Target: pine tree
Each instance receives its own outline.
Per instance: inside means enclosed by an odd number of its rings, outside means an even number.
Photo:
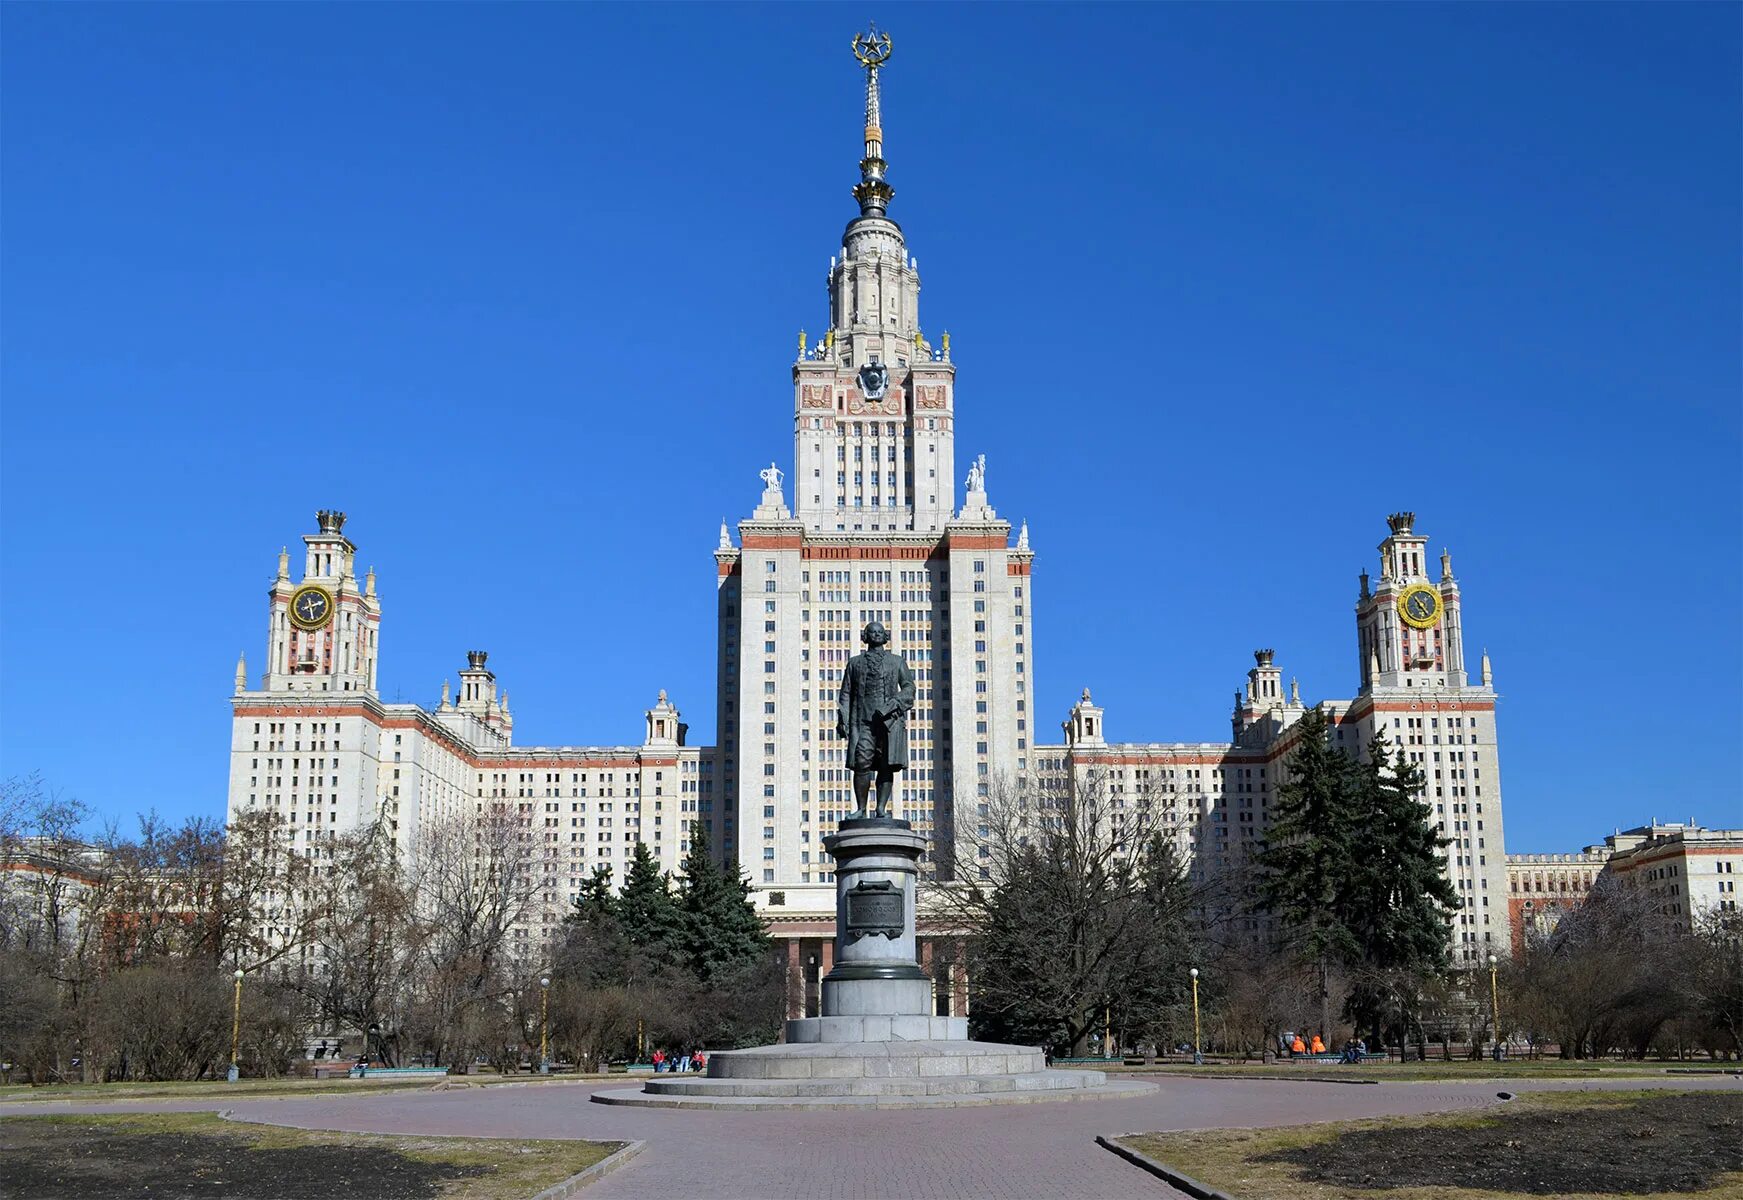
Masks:
[[[574,911],[565,919],[567,923],[615,917],[617,912],[617,899],[612,880],[613,870],[609,864],[598,864],[583,883],[581,891],[573,902]]]
[[[647,967],[656,968],[674,961],[682,947],[682,919],[674,900],[670,877],[664,873],[646,843],[637,841],[622,893],[616,898],[616,915],[626,938]]]
[[[1279,786],[1272,822],[1257,860],[1262,872],[1259,887],[1260,907],[1282,921],[1300,956],[1315,967],[1321,999],[1321,1032],[1330,1031],[1329,975],[1333,965],[1357,961],[1362,945],[1356,931],[1363,899],[1356,886],[1360,874],[1358,834],[1366,825],[1361,806],[1362,781],[1357,767],[1342,750],[1330,746],[1328,718],[1320,709],[1309,709],[1297,724],[1298,742],[1287,761],[1288,779]]]
[[[706,827],[698,820],[691,825],[690,846],[683,863],[676,902],[683,920],[684,956],[689,970],[703,983],[717,982],[768,959],[771,943],[764,921],[752,903],[749,884],[741,872],[731,877],[712,860]]]
[[[1399,750],[1393,758],[1384,736],[1374,737],[1358,770],[1361,787],[1362,837],[1354,890],[1359,897],[1354,930],[1365,975],[1350,995],[1351,1016],[1380,1032],[1381,1017],[1388,1007],[1411,1004],[1420,979],[1447,970],[1452,914],[1461,900],[1445,873],[1441,853],[1450,843],[1432,826],[1430,807],[1422,798],[1426,776]]]

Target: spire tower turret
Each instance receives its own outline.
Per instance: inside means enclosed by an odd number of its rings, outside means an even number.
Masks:
[[[885,178],[886,163],[882,156],[881,108],[878,73],[891,57],[892,43],[889,33],[879,33],[873,23],[866,34],[855,34],[852,45],[853,53],[867,73],[865,110],[864,155],[860,163],[862,180],[852,191],[860,206],[862,217],[883,217],[894,191]]]

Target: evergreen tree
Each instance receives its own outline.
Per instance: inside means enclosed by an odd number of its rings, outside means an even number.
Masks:
[[[622,893],[616,899],[616,916],[629,943],[650,969],[673,961],[682,948],[682,919],[673,897],[670,877],[662,871],[647,844],[637,841]]]
[[[752,902],[749,884],[741,871],[731,877],[712,860],[706,827],[699,819],[691,825],[690,846],[682,865],[682,877],[678,885],[677,907],[681,912],[685,963],[693,975],[702,983],[715,983],[768,960],[772,943],[763,920]]]
[[[1362,946],[1357,931],[1365,898],[1358,887],[1359,859],[1365,848],[1356,843],[1367,825],[1361,806],[1363,783],[1357,766],[1342,750],[1330,746],[1328,718],[1320,709],[1309,709],[1295,726],[1300,740],[1287,761],[1288,779],[1279,786],[1272,822],[1257,860],[1262,872],[1259,884],[1259,906],[1281,920],[1298,953],[1316,969],[1321,1005],[1321,1031],[1330,1034],[1329,976],[1332,966],[1359,960]]]
[[[595,866],[591,874],[583,883],[581,891],[573,902],[574,911],[565,919],[567,923],[586,921],[595,921],[606,918],[616,919],[617,911],[617,899],[612,880],[613,870],[610,865],[601,863]]]
[[[1441,853],[1450,843],[1432,826],[1430,806],[1422,799],[1426,776],[1401,750],[1392,757],[1385,737],[1375,736],[1359,769],[1362,830],[1354,889],[1361,902],[1356,908],[1354,927],[1362,970],[1348,1003],[1351,1018],[1381,1034],[1381,1019],[1389,1008],[1408,1020],[1422,978],[1447,970],[1452,914],[1461,899],[1444,872]]]
[[[626,982],[633,952],[619,917],[619,904],[612,881],[612,868],[607,864],[598,864],[584,883],[564,924],[555,952],[553,966],[558,977],[582,987],[620,986]]]

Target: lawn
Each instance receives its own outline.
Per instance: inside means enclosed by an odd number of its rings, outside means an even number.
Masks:
[[[1392,1082],[1448,1081],[1452,1080],[1605,1077],[1663,1077],[1668,1068],[1718,1073],[1726,1069],[1739,1070],[1739,1064],[1628,1062],[1606,1062],[1548,1059],[1542,1060],[1422,1062],[1352,1065],[1307,1063],[1163,1065],[1128,1070],[1165,1073],[1250,1078],[1338,1078]]]
[[[1743,1198],[1743,1094],[1714,1092],[1633,1091],[1541,1093],[1481,1114],[1365,1120],[1278,1129],[1125,1135],[1120,1143],[1233,1196],[1271,1200],[1474,1200],[1499,1197],[1556,1197],[1560,1200],[1606,1200],[1621,1196],[1711,1200]]]
[[[338,1195],[368,1196],[373,1200],[522,1200],[605,1158],[623,1144],[567,1140],[514,1140],[351,1134],[232,1122],[208,1113],[33,1117],[0,1119],[0,1199],[53,1196],[60,1200],[146,1195],[177,1200],[290,1200]]]
[[[397,1078],[378,1076],[355,1080],[345,1078],[322,1080],[288,1076],[240,1080],[234,1084],[219,1080],[112,1083],[72,1083],[35,1086],[25,1085],[0,1085],[0,1103],[58,1100],[90,1103],[149,1098],[222,1099],[263,1098],[269,1096],[313,1095],[383,1088],[430,1088],[445,1081],[436,1077]],[[609,1077],[569,1073],[558,1076],[524,1075],[451,1077],[451,1082],[491,1087],[507,1083],[549,1083]]]

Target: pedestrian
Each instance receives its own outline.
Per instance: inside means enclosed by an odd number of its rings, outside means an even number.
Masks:
[[[696,1072],[703,1072],[706,1067],[706,1056],[704,1052],[698,1050],[693,1059],[693,1066]]]
[[[1296,1034],[1293,1039],[1290,1045],[1290,1051],[1291,1057],[1294,1057],[1306,1054],[1307,1048],[1299,1034]]]
[[[689,1053],[685,1053],[681,1057],[676,1069],[678,1073],[688,1073],[691,1068],[692,1057]]]
[[[1320,1055],[1325,1053],[1326,1048],[1321,1038],[1320,1034],[1316,1032],[1313,1036],[1310,1049],[1312,1054],[1316,1055]]]
[[[666,1061],[666,1057],[663,1049],[656,1049],[651,1056],[651,1060],[655,1073],[662,1073],[665,1069]]]

